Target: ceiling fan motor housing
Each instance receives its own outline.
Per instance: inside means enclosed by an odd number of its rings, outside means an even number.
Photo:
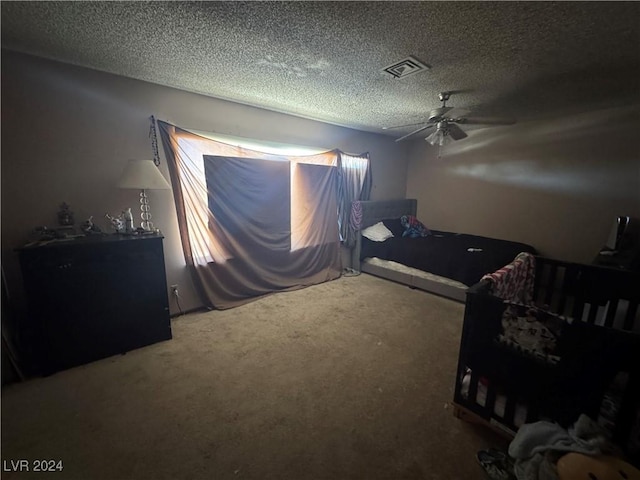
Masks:
[[[429,114],[428,122],[432,123],[436,123],[440,121],[444,114],[450,110],[451,110],[451,107],[442,107],[431,110]]]

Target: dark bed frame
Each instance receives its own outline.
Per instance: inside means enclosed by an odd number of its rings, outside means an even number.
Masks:
[[[461,302],[465,301],[467,288],[463,289],[418,276],[397,271],[376,265],[371,265],[360,261],[362,242],[362,237],[359,230],[356,237],[356,244],[352,252],[351,263],[354,270],[363,272],[387,279]],[[401,199],[399,200],[373,201],[361,201],[362,215],[361,230],[385,219],[398,218],[404,215],[417,215],[417,199]]]

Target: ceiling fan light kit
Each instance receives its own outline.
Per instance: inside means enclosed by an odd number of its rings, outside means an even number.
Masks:
[[[434,146],[444,146],[452,142],[452,138],[449,134],[449,132],[446,128],[442,128],[439,123],[435,131],[425,138],[428,143]]]

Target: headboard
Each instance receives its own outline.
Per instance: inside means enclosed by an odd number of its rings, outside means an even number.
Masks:
[[[417,199],[399,199],[395,200],[371,201],[360,201],[362,212],[361,230],[382,220],[392,218],[398,218],[404,215],[416,215],[417,211]],[[356,243],[352,251],[351,263],[354,270],[360,271],[361,235],[359,230],[356,236]]]

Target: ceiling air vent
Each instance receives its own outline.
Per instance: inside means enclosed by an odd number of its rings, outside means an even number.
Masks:
[[[383,69],[383,71],[389,74],[395,78],[403,78],[407,76],[421,71],[428,70],[430,67],[412,56],[406,58]]]

